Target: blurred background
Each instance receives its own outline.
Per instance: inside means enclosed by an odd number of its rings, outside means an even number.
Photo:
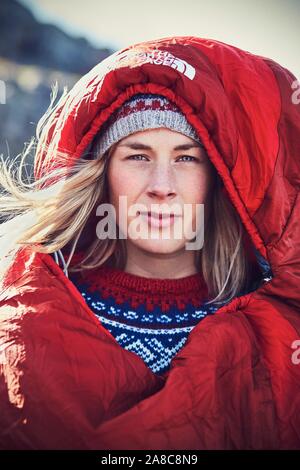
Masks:
[[[0,0],[0,152],[6,157],[15,157],[35,134],[37,122],[49,106],[52,85],[57,82],[60,96],[64,86],[71,88],[77,80],[99,62],[117,50],[137,42],[175,35],[193,35],[222,41],[260,55],[272,58],[288,69],[299,79],[300,75],[300,27],[300,0],[171,0],[126,0],[83,0]]]

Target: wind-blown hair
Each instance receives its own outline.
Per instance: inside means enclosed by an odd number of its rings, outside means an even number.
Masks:
[[[0,175],[0,189],[1,193],[0,210],[1,223],[0,234],[1,277],[5,276],[6,270],[18,250],[24,246],[30,246],[33,251],[45,253],[56,253],[66,246],[70,247],[68,259],[65,265],[70,272],[95,268],[106,264],[123,270],[126,263],[126,241],[122,239],[101,239],[96,236],[96,226],[93,231],[95,235],[84,248],[85,256],[81,261],[69,267],[74,253],[85,231],[95,220],[95,211],[98,205],[108,202],[108,190],[106,174],[107,163],[114,148],[115,144],[103,155],[97,158],[92,152],[72,162],[73,156],[57,150],[54,157],[58,164],[56,169],[34,180],[33,175],[33,165],[28,174],[25,159],[33,152],[46,151],[46,158],[53,156],[54,146],[46,144],[45,138],[51,125],[55,111],[63,101],[67,92],[66,87],[58,103],[54,105],[57,93],[57,86],[53,86],[50,106],[37,124],[36,134],[21,154],[21,162],[17,162],[18,156],[9,162],[1,154]],[[210,195],[209,216],[205,222],[203,248],[197,252],[196,260],[197,266],[202,273],[208,288],[208,303],[226,303],[243,291],[249,280],[249,267],[243,243],[244,228],[236,211],[222,191],[222,181],[214,168],[214,183]]]

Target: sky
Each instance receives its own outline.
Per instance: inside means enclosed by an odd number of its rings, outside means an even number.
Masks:
[[[56,24],[69,33],[76,36],[85,36],[93,45],[107,47],[117,50],[137,42],[177,35],[194,35],[200,37],[219,40],[256,54],[271,58],[290,70],[300,80],[300,0],[138,0],[18,0],[29,6],[38,20]]]

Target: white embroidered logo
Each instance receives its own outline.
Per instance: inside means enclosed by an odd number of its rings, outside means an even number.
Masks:
[[[193,80],[196,72],[194,67],[187,62],[175,56],[167,51],[149,49],[148,51],[142,49],[137,49],[127,50],[121,54],[118,50],[114,55],[114,60],[117,55],[118,64],[113,63],[106,63],[107,69],[111,69],[116,68],[127,66],[140,65],[144,63],[151,63],[157,65],[161,65],[168,66],[173,68],[184,75],[191,80]],[[112,60],[112,56],[110,56],[111,62]]]
[[[144,63],[152,63],[158,65],[162,65],[169,66],[177,70],[188,78],[193,80],[195,76],[195,68],[185,61],[181,59],[176,57],[167,51],[155,50],[151,52],[142,52],[137,55]]]

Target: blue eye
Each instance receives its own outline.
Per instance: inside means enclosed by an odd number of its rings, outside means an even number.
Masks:
[[[136,155],[132,155],[127,157],[126,159],[141,161],[142,160],[135,158],[138,157],[142,157],[146,158],[144,157],[146,156],[138,154]]]
[[[186,155],[184,155],[181,157],[179,158],[189,158],[194,160],[188,160],[191,161],[195,161],[199,160],[195,157]],[[186,159],[185,161],[187,161]]]
[[[139,154],[135,154],[137,155],[131,155],[127,157],[126,156],[126,160],[144,161],[148,161],[147,157],[144,157],[146,156]],[[179,157],[179,159],[186,158],[192,160],[184,160],[182,161],[191,162],[198,162],[199,160],[195,157],[187,155],[182,155],[184,156]],[[142,159],[146,159],[147,160],[142,160]],[[142,158],[137,158],[140,157]]]

